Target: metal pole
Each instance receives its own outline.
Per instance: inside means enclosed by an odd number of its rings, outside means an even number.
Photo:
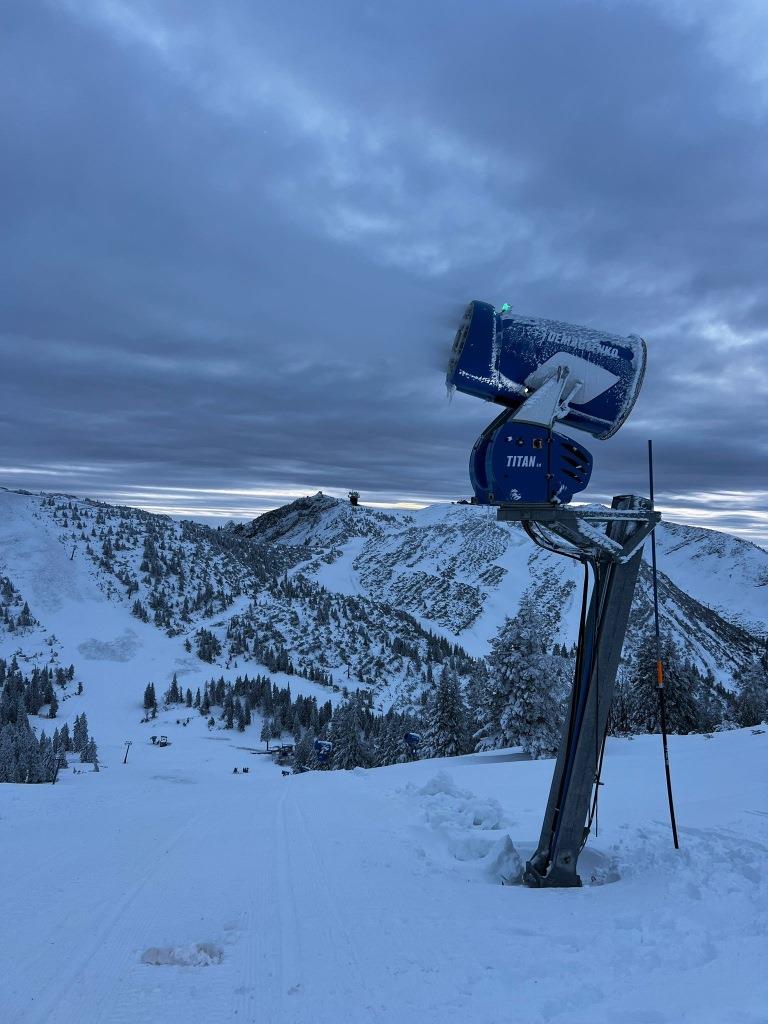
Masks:
[[[656,669],[665,774],[671,825],[675,850],[679,849],[679,845],[673,798],[668,748],[665,691],[663,668],[661,653],[657,579],[656,537],[655,528],[651,535],[652,573],[656,659]],[[653,448],[651,438],[648,442],[649,494],[652,509],[654,504]]]

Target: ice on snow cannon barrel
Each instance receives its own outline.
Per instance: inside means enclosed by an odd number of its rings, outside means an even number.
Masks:
[[[468,305],[455,337],[446,378],[449,387],[515,409],[542,384],[549,371],[565,365],[584,386],[573,397],[568,415],[559,422],[602,439],[610,437],[619,429],[633,408],[641,386],[646,366],[645,340],[636,336],[622,337],[558,321],[508,312],[500,313],[490,304],[475,300]]]

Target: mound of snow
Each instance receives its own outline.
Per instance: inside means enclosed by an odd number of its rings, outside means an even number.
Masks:
[[[204,942],[188,946],[168,947],[151,947],[144,952],[141,957],[141,962],[148,965],[159,966],[193,966],[198,967],[219,964],[223,961],[223,952],[221,948],[212,942]]]

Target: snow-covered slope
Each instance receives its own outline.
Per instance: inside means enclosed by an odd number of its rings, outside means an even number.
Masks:
[[[15,653],[32,664],[46,660],[49,645],[65,646],[58,656],[81,668],[83,661],[132,662],[146,666],[134,684],[138,695],[154,669],[140,653],[159,643],[164,667],[156,680],[164,691],[172,672],[211,675],[212,668],[197,657],[199,630],[206,629],[221,642],[221,655],[214,658],[217,670],[280,671],[327,683],[326,692],[359,686],[372,688],[385,708],[397,696],[416,701],[430,671],[451,654],[466,679],[475,665],[468,655],[400,607],[365,594],[333,593],[302,570],[329,557],[301,546],[247,541],[237,534],[140,512],[67,497],[34,495],[0,490],[0,573],[14,589],[14,607],[26,600],[38,627],[9,630],[0,619],[0,657]]]
[[[439,628],[475,655],[483,655],[505,617],[514,614],[524,593],[532,594],[555,640],[571,644],[575,634],[581,571],[570,562],[534,547],[518,526],[497,522],[494,509],[464,505],[436,506],[412,513],[384,514],[317,494],[263,516],[236,532],[256,540],[302,545],[308,553],[301,568],[329,589],[382,598]],[[734,671],[752,656],[757,638],[768,636],[768,552],[754,545],[712,531],[663,523],[659,529],[659,568],[664,627],[687,657],[728,685]],[[648,628],[651,610],[650,577],[647,564],[643,567],[628,637],[628,653]]]
[[[767,735],[747,731],[670,739],[681,841],[677,853],[671,844],[658,737],[608,741],[598,833],[581,856],[584,889],[539,891],[501,885],[536,843],[553,762],[524,762],[505,752],[355,772],[310,773],[285,779],[266,759],[236,748],[237,740],[200,736],[176,727],[172,746],[162,750],[137,741],[125,766],[117,745],[104,744],[101,774],[65,775],[57,786],[0,786],[0,840],[6,884],[0,923],[5,974],[0,1001],[4,1024],[51,1024],[58,1020],[114,1024],[206,1024],[237,1021],[276,1024],[404,1024],[507,1024],[653,1022],[660,1024],[758,1024],[766,1019],[764,991],[768,835]],[[249,775],[232,775],[232,765],[250,765]]]
[[[664,523],[657,536],[658,557],[665,573],[683,591],[724,616],[764,635],[768,632],[768,551],[749,542],[720,532],[668,523]]]

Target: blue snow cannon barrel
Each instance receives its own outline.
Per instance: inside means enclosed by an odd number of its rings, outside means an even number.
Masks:
[[[404,735],[404,741],[411,751],[414,751],[419,745],[422,739],[421,734],[413,732],[409,732]]]
[[[646,346],[644,340],[636,336],[622,337],[558,321],[507,312],[498,313],[491,304],[473,300],[468,306],[455,337],[446,377],[448,387],[515,409],[543,383],[549,373],[559,366],[566,366],[583,386],[573,397],[568,414],[559,422],[602,439],[612,436],[627,418],[638,396],[646,367]]]

